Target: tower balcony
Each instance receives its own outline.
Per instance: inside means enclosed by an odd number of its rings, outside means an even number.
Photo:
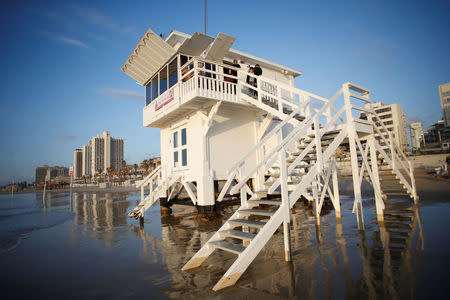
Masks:
[[[241,100],[239,84],[240,80],[245,80],[246,72],[242,72],[241,69],[228,64],[222,64],[194,57],[182,65],[178,65],[177,77],[168,75],[169,80],[161,80],[161,75],[159,80],[156,88],[147,86],[147,102],[149,102],[143,110],[143,125],[147,127],[155,127],[160,128],[173,121],[192,112],[209,107],[212,103],[207,102],[223,101],[223,103],[230,103],[243,105],[251,107],[247,102]],[[149,91],[161,90],[161,85],[167,85],[170,87],[152,99],[148,95]]]

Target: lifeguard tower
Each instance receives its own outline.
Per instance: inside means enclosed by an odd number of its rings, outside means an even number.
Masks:
[[[236,38],[221,33],[215,38],[196,32],[192,36],[173,30],[165,40],[148,29],[121,69],[146,88],[146,105],[143,110],[143,126],[160,128],[161,165],[137,185],[141,188],[141,203],[128,215],[142,219],[146,210],[159,200],[167,204],[184,188],[200,213],[211,212],[216,204],[238,195],[242,205],[184,266],[184,270],[199,266],[216,248],[237,254],[237,259],[213,289],[220,289],[235,283],[281,224],[283,228],[286,260],[290,260],[290,241],[289,236],[290,208],[302,197],[313,203],[317,222],[320,223],[320,215],[325,199],[330,198],[339,221],[341,217],[338,183],[338,160],[348,160],[351,167],[354,192],[353,212],[357,215],[358,226],[364,227],[362,208],[361,185],[364,178],[373,184],[378,220],[383,221],[384,202],[393,196],[406,196],[418,201],[412,167],[393,138],[392,133],[370,106],[369,90],[352,83],[346,83],[329,99],[295,88],[294,80],[301,72],[230,48]],[[262,75],[249,72],[248,66],[258,64],[262,69]]]

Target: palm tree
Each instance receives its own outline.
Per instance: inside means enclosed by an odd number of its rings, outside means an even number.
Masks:
[[[148,168],[148,160],[146,159],[144,160],[140,163],[140,167],[147,170]]]

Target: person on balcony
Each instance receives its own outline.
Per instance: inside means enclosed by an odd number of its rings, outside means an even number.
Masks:
[[[256,64],[254,68],[254,73],[257,77],[258,76],[262,75],[263,72],[259,64]]]
[[[238,72],[239,71],[235,70],[230,69],[230,75],[235,76],[233,77],[237,77],[238,76]],[[235,59],[234,58],[232,66],[238,69],[240,68],[240,65],[239,65],[237,60]],[[238,79],[237,78],[233,78],[233,83],[237,83],[238,81]]]
[[[251,86],[255,86],[255,82],[256,78],[255,77],[251,75],[247,75],[246,83]],[[248,92],[249,96],[254,97],[256,91],[254,89],[250,88],[248,88]],[[253,74],[254,74],[254,68],[251,66],[249,66],[248,73]]]

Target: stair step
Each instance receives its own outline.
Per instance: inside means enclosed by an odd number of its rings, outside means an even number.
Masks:
[[[394,244],[402,245],[406,244],[407,240],[408,239],[397,238],[393,237],[390,237],[389,239],[391,243],[396,243]]]
[[[282,203],[281,201],[273,200],[267,200],[263,199],[261,200],[249,200],[248,202],[252,204],[258,204],[275,205],[281,205]]]
[[[390,229],[411,229],[413,225],[405,223],[401,223],[397,221],[385,220],[384,222],[387,227],[390,227]]]
[[[244,215],[252,215],[267,216],[271,216],[276,212],[272,211],[256,209],[240,209],[238,210],[239,214]]]
[[[306,149],[306,147],[300,146],[298,147],[297,147],[300,151],[295,152],[291,153],[291,156],[293,156],[297,157],[302,154],[304,149]],[[315,149],[311,149],[311,150],[306,153],[312,154],[315,154]]]
[[[379,174],[380,178],[388,178],[395,177],[398,175],[391,173],[387,173],[385,174]]]
[[[410,216],[406,216],[408,215],[403,216],[393,215],[387,215],[385,214],[384,216],[386,220],[397,221],[412,221],[410,220],[414,217]]]
[[[266,223],[265,222],[246,220],[248,219],[235,219],[233,220],[229,220],[228,223],[234,227],[243,226],[247,226],[257,228],[262,228],[264,227]]]
[[[221,240],[217,241],[212,241],[208,243],[210,244],[216,248],[218,248],[238,255],[244,251],[246,249],[243,246],[227,242],[223,241],[224,240]]]
[[[397,182],[397,183],[381,182],[381,185],[382,189],[387,188],[404,188],[403,184]]]
[[[410,196],[410,194],[406,192],[397,192],[399,193],[394,192],[391,192],[387,193],[383,193],[386,195],[406,195]]]
[[[224,230],[219,232],[220,235],[224,237],[230,237],[239,239],[244,240],[252,240],[256,235],[254,234],[241,231],[237,230],[229,229],[228,230]]]
[[[309,168],[313,166],[315,164],[300,164],[302,165],[298,165],[294,168],[302,169],[305,168]]]
[[[379,177],[380,181],[386,181],[384,182],[392,181],[399,182],[399,179],[395,177],[388,177],[390,178],[384,177]]]
[[[408,212],[408,211],[404,213],[398,212],[387,212],[385,209],[384,215],[387,216],[397,217],[401,217],[404,218],[402,217],[412,218],[411,212]]]

